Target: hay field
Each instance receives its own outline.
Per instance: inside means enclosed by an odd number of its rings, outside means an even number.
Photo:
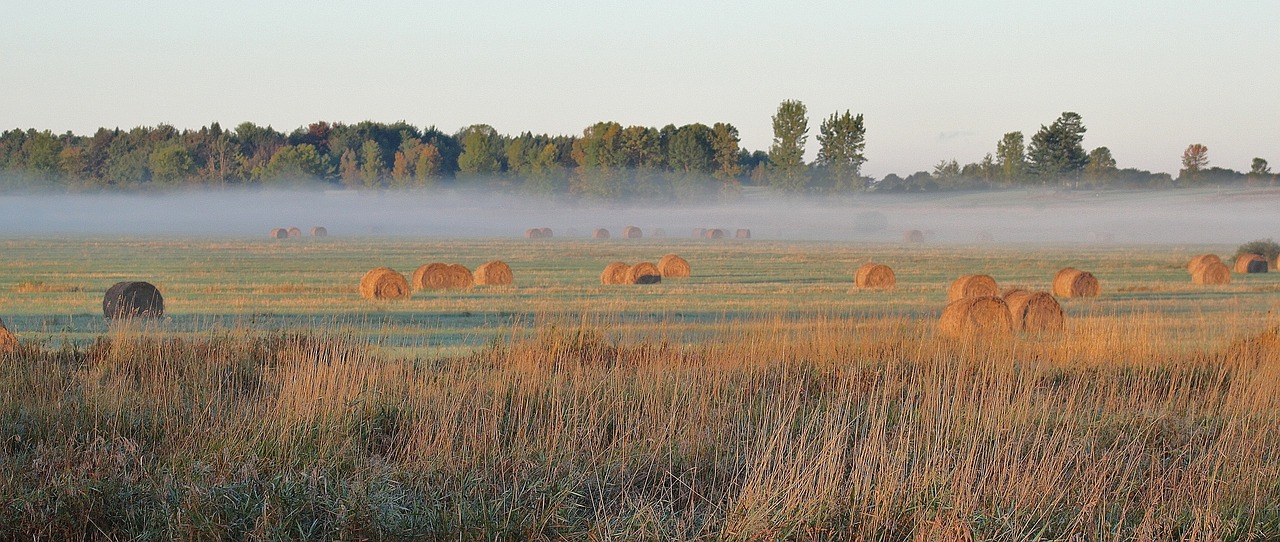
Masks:
[[[544,539],[813,540],[1264,539],[1280,537],[1280,337],[1275,333],[1280,274],[1237,275],[1226,287],[1191,285],[1185,262],[1196,253],[1231,253],[1228,246],[1011,246],[957,247],[677,240],[423,240],[329,239],[14,239],[0,242],[0,318],[25,341],[20,350],[0,355],[0,538],[45,539]],[[1055,272],[1067,265],[1092,272],[1103,285],[1100,297],[1060,299],[1068,318],[1064,334],[994,340],[942,337],[935,328],[952,279],[965,273],[990,273],[1001,286],[1048,290]],[[515,286],[417,291],[409,300],[369,301],[356,291],[361,274],[377,264],[408,273],[427,261],[450,261],[472,266],[498,258],[511,265]],[[164,291],[168,319],[156,324],[107,330],[101,319],[101,291],[128,278],[151,281]],[[599,271],[607,262],[653,260],[671,251],[689,259],[694,276],[645,286],[599,284]],[[871,260],[894,268],[898,287],[889,291],[855,289],[852,274]]]

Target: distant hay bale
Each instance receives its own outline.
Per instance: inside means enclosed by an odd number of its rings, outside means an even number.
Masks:
[[[924,233],[919,230],[909,230],[904,232],[903,236],[904,242],[911,243],[924,243]]]
[[[639,227],[633,226],[626,226],[622,232],[622,238],[627,239],[638,239],[643,237],[642,231]]]
[[[1014,289],[1005,292],[1003,298],[1010,312],[1013,329],[1032,333],[1059,332],[1064,328],[1065,318],[1061,306],[1052,295],[1046,292],[1034,292],[1018,289]]]
[[[548,227],[543,227],[539,229],[541,234],[542,238],[553,238],[553,230]]]
[[[939,323],[940,330],[945,334],[953,336],[986,335],[1006,335],[1012,331],[1012,318],[1009,308],[1003,299],[995,295],[989,296],[968,297],[951,302],[943,310]]]
[[[414,271],[411,280],[411,285],[414,290],[429,289],[439,289],[448,288],[452,286],[453,281],[451,268],[449,264],[441,263],[430,263],[421,266]]]
[[[1088,239],[1090,242],[1101,243],[1109,243],[1114,241],[1114,234],[1107,232],[1088,232]]]
[[[297,226],[288,228],[287,233],[288,238],[300,238],[302,235],[302,231]]]
[[[650,236],[657,238],[663,238],[667,237],[667,231],[663,228],[655,228]]]
[[[694,228],[692,231],[692,237],[700,239],[702,238],[706,238],[707,229],[703,228]]]
[[[1225,285],[1230,283],[1231,279],[1231,270],[1224,263],[1220,262],[1210,262],[1197,267],[1192,272],[1192,283],[1198,285]]]
[[[283,228],[273,228],[270,233],[270,237],[274,239],[285,239],[289,237],[288,230]]]
[[[524,237],[530,239],[536,239],[543,238],[543,233],[541,228],[530,228],[525,230]]]
[[[18,347],[18,341],[14,335],[5,325],[2,319],[0,319],[0,353],[12,351]]]
[[[1203,255],[1198,255],[1192,258],[1187,265],[1188,272],[1194,275],[1196,268],[1209,263],[1220,263],[1221,259],[1215,254],[1201,254]]]
[[[624,277],[624,284],[655,284],[661,282],[661,274],[657,266],[650,262],[640,262],[628,268]]]
[[[164,315],[164,302],[163,297],[157,288],[148,282],[135,281],[117,282],[107,290],[103,300],[103,307],[104,315],[107,319],[158,318]]]
[[[1053,295],[1061,297],[1097,297],[1100,292],[1100,283],[1091,273],[1070,267],[1058,271],[1053,280],[1052,289]]]
[[[955,301],[961,299],[973,297],[998,296],[999,290],[996,282],[991,276],[983,274],[973,274],[971,275],[963,275],[953,281],[948,290],[948,302]]]
[[[409,297],[411,293],[410,284],[403,275],[387,267],[376,267],[367,272],[362,278],[359,287],[360,295],[367,299],[400,299]]]
[[[631,266],[623,262],[612,262],[605,267],[601,274],[600,281],[603,285],[623,284],[625,279],[626,273]]]
[[[976,236],[976,241],[980,243],[988,243],[993,242],[994,239],[992,234],[988,231],[983,230],[978,232]]]
[[[660,275],[664,278],[682,278],[691,276],[691,269],[689,263],[681,257],[675,254],[667,254],[660,259],[657,265]]]
[[[704,234],[707,239],[723,239],[726,235],[724,230],[716,228],[717,229],[707,229]]]
[[[499,261],[491,261],[477,267],[473,273],[474,280],[474,284],[479,285],[488,285],[492,286],[509,285],[513,283],[513,276],[511,268],[505,262]]]
[[[315,226],[310,229],[310,235],[313,237],[327,237],[328,233],[326,228],[322,226]]]
[[[596,228],[592,234],[592,238],[599,239],[607,239],[611,237],[608,230],[604,228]]]
[[[736,230],[735,234],[735,238],[740,239],[751,239],[751,233],[749,229],[741,228]]]
[[[1260,273],[1266,273],[1268,270],[1268,265],[1266,260],[1263,256],[1256,254],[1241,254],[1236,257],[1234,264],[1234,272],[1243,274]]]
[[[459,289],[472,287],[474,283],[473,273],[466,266],[459,264],[449,264],[448,267],[449,288]]]
[[[893,288],[896,284],[896,278],[894,272],[889,266],[881,264],[869,263],[860,267],[855,274],[855,285],[860,288]]]

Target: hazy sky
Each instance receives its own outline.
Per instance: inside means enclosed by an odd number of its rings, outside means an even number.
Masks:
[[[1064,111],[1079,112],[1088,128],[1085,147],[1108,146],[1121,166],[1176,173],[1182,152],[1190,142],[1208,145],[1211,164],[1245,171],[1255,155],[1280,164],[1280,1],[1128,1],[640,2],[326,2],[151,2],[81,1],[11,2],[0,19],[0,126],[92,133],[95,128],[163,124],[192,129],[216,120],[228,128],[246,119],[287,131],[314,121],[402,120],[451,132],[470,123],[487,123],[507,134],[526,130],[570,135],[601,119],[641,125],[729,122],[739,127],[744,148],[766,150],[772,137],[770,119],[781,99],[801,99],[810,111],[809,158],[817,153],[816,128],[823,117],[846,109],[866,115],[868,175],[931,169],[939,160],[979,161],[1006,131],[1032,133]]]

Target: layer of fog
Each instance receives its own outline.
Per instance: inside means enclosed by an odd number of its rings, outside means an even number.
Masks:
[[[694,228],[724,228],[731,237],[737,228],[749,228],[754,239],[901,242],[905,230],[921,230],[929,243],[972,243],[987,235],[996,242],[1039,243],[1112,242],[1119,244],[1239,243],[1265,237],[1280,237],[1280,192],[1262,189],[1200,189],[1156,191],[1106,192],[1030,190],[899,195],[860,194],[849,197],[813,197],[784,199],[767,190],[748,190],[733,200],[697,205],[615,204],[554,201],[530,196],[481,194],[452,191],[193,191],[152,194],[0,194],[0,237],[39,235],[208,236],[265,237],[272,228],[325,226],[334,237],[387,236],[417,236],[434,238],[520,237],[527,227],[551,227],[557,238],[587,238],[595,228],[607,228],[616,238],[626,225],[640,226],[647,236],[660,226],[672,237],[688,237]]]

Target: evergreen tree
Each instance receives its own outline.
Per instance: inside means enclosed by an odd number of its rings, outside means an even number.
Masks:
[[[1041,178],[1042,182],[1055,181],[1066,183],[1076,180],[1089,161],[1082,145],[1083,135],[1086,130],[1079,115],[1073,112],[1065,112],[1053,123],[1047,127],[1042,125],[1040,130],[1033,136],[1028,151],[1029,164],[1031,173]]]

